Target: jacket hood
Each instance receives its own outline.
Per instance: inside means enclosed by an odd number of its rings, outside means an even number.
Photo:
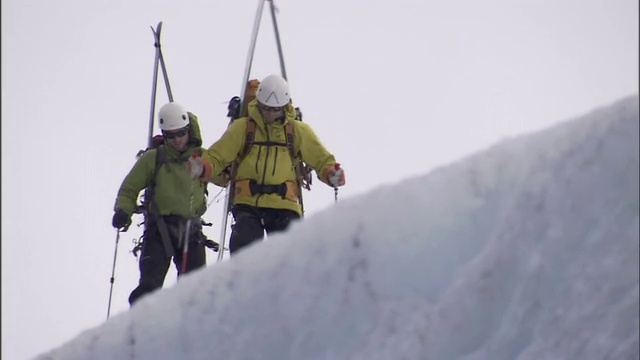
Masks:
[[[199,124],[198,119],[196,115],[188,111],[190,129],[189,134],[190,138],[189,143],[190,147],[201,147],[203,142],[202,139],[201,130]]]
[[[188,111],[189,121],[189,136],[188,149],[184,153],[180,154],[176,149],[171,146],[167,145],[167,152],[170,157],[177,158],[181,158],[185,157],[187,158],[192,155],[195,150],[201,148],[203,141],[202,142],[201,130],[199,124],[198,119],[196,115]]]

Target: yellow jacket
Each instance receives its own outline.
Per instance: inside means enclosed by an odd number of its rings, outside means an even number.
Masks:
[[[294,210],[301,215],[301,207],[298,202],[298,189],[294,164],[301,160],[313,168],[322,182],[327,182],[326,176],[336,163],[334,156],[324,147],[310,126],[295,119],[295,108],[290,104],[286,105],[284,122],[277,121],[267,126],[257,107],[257,101],[253,100],[248,105],[248,114],[256,123],[254,142],[248,153],[240,162],[237,169],[234,199],[234,204],[243,204],[259,207]],[[218,174],[230,163],[236,160],[242,152],[245,145],[248,116],[233,121],[224,134],[202,154],[202,158],[212,166],[211,171],[207,171],[205,178],[210,178],[212,174]],[[274,193],[251,194],[250,181],[259,185],[286,185],[286,195]],[[285,125],[288,121],[294,125],[294,149],[299,158],[293,161],[286,145]],[[270,145],[263,144],[268,141]]]

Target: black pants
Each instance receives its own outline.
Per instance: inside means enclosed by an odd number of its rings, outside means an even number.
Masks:
[[[148,226],[144,231],[142,248],[139,262],[140,278],[138,287],[133,290],[129,297],[129,303],[132,305],[143,296],[162,287],[171,262],[171,258],[167,256],[158,227],[157,223],[150,221]],[[202,232],[202,227],[198,219],[191,222],[198,221],[191,228],[187,258],[186,273],[200,268],[206,266],[206,259],[204,243],[206,237]],[[169,231],[169,236],[174,252],[173,260],[178,272],[179,277],[182,272],[182,264],[183,252],[181,244],[184,240],[184,231],[177,231],[179,222],[187,220],[176,220],[175,218],[165,217],[167,225],[171,231]]]
[[[232,232],[230,238],[229,250],[232,255],[242,248],[249,245],[254,242],[263,238],[265,230],[268,235],[278,232],[286,230],[289,226],[292,220],[298,219],[299,215],[294,211],[283,209],[261,208],[241,204],[233,207],[232,212],[235,222],[232,226]]]

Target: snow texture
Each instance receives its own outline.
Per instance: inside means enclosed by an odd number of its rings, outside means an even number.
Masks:
[[[115,316],[101,326],[85,331],[66,344],[35,358],[40,360],[109,359],[279,359],[435,359],[440,360],[639,359],[639,133],[638,98],[637,94],[546,130],[503,141],[492,148],[426,174],[343,201],[292,226],[292,230],[251,247],[229,260],[183,277],[175,285],[146,297],[129,311]]]

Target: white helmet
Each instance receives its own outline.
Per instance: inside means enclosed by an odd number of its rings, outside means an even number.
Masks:
[[[280,76],[272,74],[264,78],[260,84],[256,96],[257,100],[264,105],[272,107],[279,107],[284,106],[290,102],[289,86],[286,80]]]
[[[171,102],[161,107],[159,111],[159,126],[161,130],[166,131],[170,131],[180,129],[189,125],[189,119],[187,111],[180,105],[174,102]]]

